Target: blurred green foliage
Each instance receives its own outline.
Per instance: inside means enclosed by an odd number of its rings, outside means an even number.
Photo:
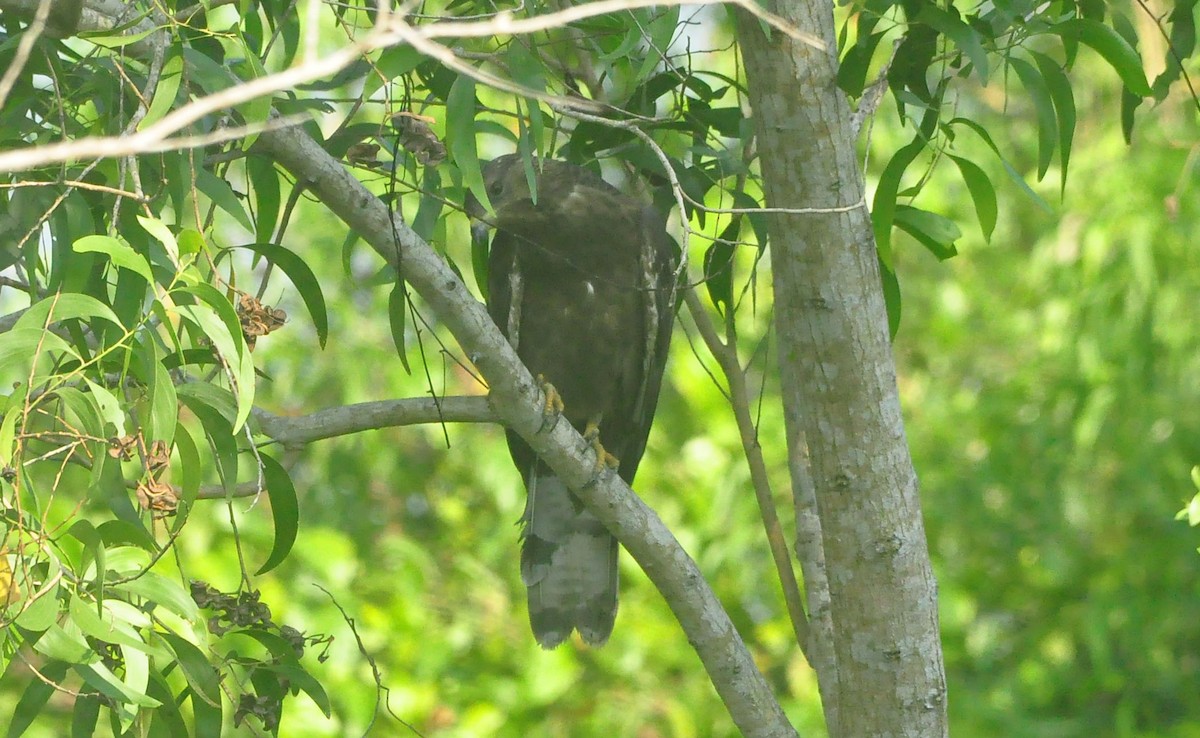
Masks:
[[[961,735],[1082,736],[1200,736],[1195,688],[1200,682],[1200,591],[1197,586],[1196,532],[1172,518],[1193,492],[1188,471],[1200,456],[1200,339],[1196,319],[1200,296],[1200,254],[1196,249],[1196,110],[1186,98],[1148,111],[1132,146],[1126,147],[1114,120],[1118,92],[1097,75],[1076,89],[1087,102],[1069,183],[1061,203],[1053,187],[1039,188],[1056,212],[1045,213],[1015,191],[1001,206],[1000,223],[990,245],[968,242],[959,258],[939,265],[913,247],[900,268],[906,316],[896,343],[909,437],[920,477],[930,542],[939,579],[953,731]],[[1033,135],[1023,126],[997,122],[988,128],[1028,173],[1033,161]],[[971,214],[963,192],[948,186],[933,197],[959,218]],[[1024,119],[1020,101],[1010,98],[1011,114]]]

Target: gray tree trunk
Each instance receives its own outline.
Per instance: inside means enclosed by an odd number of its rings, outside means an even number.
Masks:
[[[795,490],[806,489],[806,452],[819,526],[801,515],[801,535],[821,535],[820,550],[799,542],[814,618],[814,658],[832,736],[946,736],[946,691],[938,626],[935,582],[930,565],[917,492],[918,485],[904,433],[877,258],[845,97],[836,87],[837,58],[831,5],[823,2],[792,0],[777,3],[776,10],[788,23],[825,41],[828,51],[820,51],[776,31],[767,36],[758,20],[740,13],[738,34],[747,76],[768,207],[829,209],[825,212],[771,215],[770,230],[776,327]],[[828,581],[828,620],[824,620],[821,585]]]

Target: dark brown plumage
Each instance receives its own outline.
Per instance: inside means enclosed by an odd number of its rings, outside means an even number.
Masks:
[[[483,178],[495,213],[487,217],[478,202],[469,202],[468,213],[486,221],[475,237],[485,237],[488,224],[496,228],[489,255],[488,310],[530,371],[551,383],[564,401],[563,416],[582,432],[590,425],[598,428],[600,444],[619,461],[618,474],[631,483],[643,453],[659,393],[674,315],[676,248],[657,212],[622,193],[585,168],[555,160],[536,161],[536,204],[531,196],[525,167],[519,156],[509,154],[486,164]],[[510,453],[525,482],[529,496],[523,520],[522,578],[527,587],[531,626],[539,645],[553,649],[575,630],[591,645],[602,645],[611,634],[617,607],[617,541],[517,435],[508,433]]]

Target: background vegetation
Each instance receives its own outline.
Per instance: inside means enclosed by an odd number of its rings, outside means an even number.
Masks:
[[[919,206],[950,216],[963,227],[957,257],[941,262],[905,234],[892,239],[905,312],[895,342],[909,437],[919,476],[940,592],[952,731],[961,735],[1200,737],[1200,601],[1196,532],[1173,518],[1195,491],[1187,475],[1200,456],[1200,333],[1196,328],[1200,259],[1194,248],[1197,116],[1186,96],[1140,111],[1136,138],[1126,146],[1118,122],[1120,86],[1110,67],[1085,64],[1075,83],[1079,120],[1065,192],[1053,170],[1035,189],[1047,208],[1013,184],[1000,186],[1000,217],[990,243],[975,228],[975,205],[961,181],[940,172],[922,192]],[[622,561],[622,604],[613,640],[601,651],[571,646],[543,653],[528,634],[518,573],[516,527],[524,496],[498,427],[449,425],[375,431],[309,445],[291,469],[300,504],[299,537],[288,560],[255,582],[277,622],[333,639],[310,649],[305,661],[329,694],[332,718],[304,695],[288,701],[279,734],[297,736],[404,735],[403,721],[428,736],[525,735],[724,736],[734,731],[698,662],[657,593],[627,556]],[[781,695],[801,735],[821,734],[815,680],[794,647],[757,517],[737,434],[685,318],[677,333],[664,395],[637,487],[698,561]],[[378,261],[344,245],[346,229],[319,207],[301,201],[284,245],[312,264],[329,307],[329,339],[323,352],[293,288],[276,277],[263,298],[293,316],[286,328],[260,341],[253,357],[262,374],[255,403],[283,415],[357,401],[444,392],[480,392],[480,388],[424,334],[427,376],[400,368],[387,318],[390,281],[377,277]],[[179,544],[188,575],[233,591],[241,578],[232,518],[248,559],[262,562],[273,546],[269,502],[199,503]],[[987,88],[961,87],[960,98],[1027,182],[1037,181],[1038,144],[1033,105],[996,79]],[[786,480],[782,425],[770,372],[769,290],[757,289],[740,336],[762,370],[761,436],[774,479]],[[869,176],[876,180],[890,153],[911,138],[885,104],[871,128]],[[73,703],[55,694],[26,735],[66,735]],[[12,715],[32,676],[15,659],[0,681],[0,715]],[[457,217],[436,237],[459,264],[471,263],[464,223]],[[1008,176],[997,161],[987,172],[998,185]]]

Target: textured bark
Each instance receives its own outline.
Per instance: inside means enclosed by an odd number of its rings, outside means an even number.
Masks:
[[[831,4],[793,0],[779,3],[776,11],[796,27],[824,39],[830,52],[800,44],[779,33],[765,34],[757,20],[739,13],[739,35],[753,108],[768,206],[791,208],[829,208],[832,212],[771,215],[771,251],[781,372],[796,490],[805,489],[803,456],[807,447],[827,578],[831,623],[824,632],[817,612],[815,638],[832,636],[832,664],[828,644],[820,643],[815,660],[832,736],[946,736],[945,684],[936,607],[936,586],[930,565],[917,493],[917,481],[905,439],[878,265],[869,216],[863,201],[863,182],[856,158],[848,104],[836,85],[837,63]],[[820,565],[809,556],[802,564],[809,584]]]

